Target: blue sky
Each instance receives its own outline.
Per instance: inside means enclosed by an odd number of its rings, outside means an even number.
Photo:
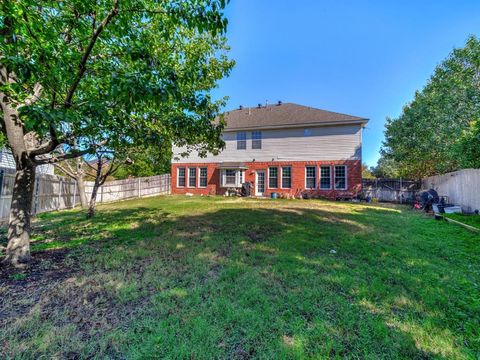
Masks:
[[[229,20],[228,38],[231,49],[231,56],[237,63],[230,77],[221,81],[216,96],[230,96],[227,109],[281,100],[369,118],[369,123],[364,133],[363,161],[373,166],[378,158],[384,129],[385,117],[397,117],[405,104],[411,100],[416,89],[421,89],[438,63],[442,61],[454,47],[462,46],[469,34],[480,34],[480,0],[425,1],[390,0],[376,1],[266,0],[231,0],[226,12]]]

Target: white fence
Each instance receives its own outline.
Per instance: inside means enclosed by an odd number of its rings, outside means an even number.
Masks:
[[[456,205],[460,205],[464,211],[470,212],[480,209],[480,169],[466,169],[458,171],[436,176],[425,178],[422,182],[423,188],[428,189],[432,188],[436,190],[440,196],[448,196],[448,202]]]
[[[374,198],[382,202],[389,202],[408,203],[412,202],[417,192],[420,188],[420,183],[415,181],[400,179],[390,179],[380,178],[378,179],[363,179],[362,183],[363,187],[363,195],[366,197]]]
[[[79,204],[80,200],[76,183],[73,179],[65,178],[60,176],[41,174],[37,176],[34,189],[34,196],[32,206],[32,214],[75,207]],[[97,196],[97,203],[101,203],[166,194],[170,194],[170,174],[164,174],[150,177],[136,178],[106,182],[99,190]],[[8,219],[10,210],[15,174],[15,169],[0,169],[0,221],[4,221]],[[89,199],[93,186],[93,182],[85,181],[87,199]]]

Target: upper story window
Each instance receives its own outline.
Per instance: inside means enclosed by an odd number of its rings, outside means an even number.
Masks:
[[[347,170],[346,166],[341,165],[343,166],[335,166],[335,173],[334,171],[335,179],[335,189],[338,190],[346,190],[347,188]]]
[[[262,132],[260,131],[253,131],[252,134],[252,149],[261,149],[262,147]]]
[[[237,150],[245,150],[246,148],[246,132],[237,132]]]
[[[314,166],[307,166],[305,172],[306,177],[305,178],[305,185],[307,189],[315,189],[316,179],[316,167]]]

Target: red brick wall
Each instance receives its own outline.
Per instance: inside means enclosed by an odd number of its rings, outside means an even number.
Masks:
[[[361,171],[361,164],[360,160],[348,160],[344,161],[298,161],[288,162],[284,161],[278,162],[250,162],[245,164],[248,168],[245,172],[245,181],[252,182],[255,187],[255,170],[265,170],[266,174],[266,189],[265,196],[269,196],[273,192],[296,195],[305,190],[305,166],[317,166],[316,178],[317,189],[313,190],[306,190],[312,195],[330,198],[345,196],[355,196],[361,189],[362,180]],[[186,164],[172,164],[171,170],[172,178],[171,182],[173,194],[182,194],[187,193],[209,195],[222,195],[227,189],[220,187],[220,172],[218,163],[188,163]],[[347,165],[347,190],[322,190],[318,189],[320,171],[318,166],[327,165],[332,166],[331,173],[332,177],[331,182],[333,187],[334,180],[333,178],[335,165]],[[291,166],[292,170],[292,185],[291,189],[272,189],[268,188],[268,168],[274,166],[279,167],[278,178],[279,187],[281,184],[281,166]],[[182,188],[177,187],[177,167],[186,167],[186,186]],[[197,167],[197,187],[193,188],[188,186],[188,167]],[[207,188],[198,188],[199,167],[207,167]]]

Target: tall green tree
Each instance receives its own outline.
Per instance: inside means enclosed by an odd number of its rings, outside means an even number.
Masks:
[[[387,119],[384,144],[382,150],[382,155],[393,160],[397,165],[401,176],[418,178],[461,169],[463,156],[455,150],[458,139],[469,126],[472,121],[480,118],[480,41],[472,35],[467,41],[465,47],[453,50],[446,60],[439,65],[425,87],[416,93],[412,102],[404,107],[402,114],[397,119]]]
[[[225,0],[76,0],[62,1],[4,0],[0,6],[0,107],[1,111],[0,132],[13,153],[17,169],[8,230],[8,242],[5,260],[15,265],[30,259],[31,206],[36,166],[77,157],[94,152],[99,146],[108,146],[120,139],[133,145],[147,142],[160,136],[182,145],[200,143],[204,151],[216,151],[224,145],[220,137],[224,122],[213,121],[224,104],[224,99],[215,102],[210,95],[218,80],[227,75],[234,64],[228,59],[225,32],[227,24],[224,14]]]

